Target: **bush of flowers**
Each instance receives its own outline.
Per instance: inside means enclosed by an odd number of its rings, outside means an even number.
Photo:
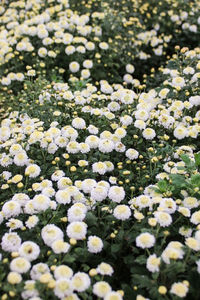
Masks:
[[[200,143],[198,138],[200,130],[200,48],[196,47],[199,34],[198,2],[178,1],[136,1],[69,1],[64,0],[30,1],[4,1],[0,8],[0,69],[1,73],[0,98],[1,107],[0,114],[0,294],[1,300],[14,299],[110,300],[199,299],[198,284],[200,277],[200,215],[199,208],[200,186]],[[188,47],[181,47],[187,41]],[[151,68],[159,65],[158,70]],[[173,55],[164,60],[173,51]]]

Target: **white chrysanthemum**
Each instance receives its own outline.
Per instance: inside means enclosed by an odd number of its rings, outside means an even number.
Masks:
[[[83,187],[81,187],[84,193],[90,193],[93,188],[96,187],[97,183],[94,179],[85,179],[84,181],[83,179],[82,186]]]
[[[19,249],[19,254],[20,256],[25,258],[30,261],[36,260],[40,253],[40,249],[39,246],[35,243],[31,241],[27,241],[23,243],[22,243]]]
[[[137,159],[139,155],[138,151],[132,148],[130,148],[126,151],[125,155],[126,153],[126,157],[127,157],[131,160]]]
[[[75,141],[70,141],[72,142],[69,142],[66,148],[68,152],[68,153],[72,153],[73,154],[78,153],[80,149],[79,148],[79,143]]]
[[[87,210],[86,209],[86,208],[83,203],[83,207],[79,205],[74,205],[70,208],[68,209],[67,213],[68,221],[71,222],[79,221],[83,221],[86,215]]]
[[[131,73],[132,74],[135,70],[134,66],[131,64],[127,64],[126,67],[126,71],[127,73]]]
[[[11,155],[15,155],[23,151],[22,146],[19,144],[14,144],[10,147],[9,151]]]
[[[63,253],[67,253],[69,251],[70,245],[69,243],[65,242],[61,239],[54,241],[51,245],[51,247],[54,253],[58,254]]]
[[[171,198],[162,198],[160,202],[159,208],[163,209],[161,210],[165,212],[166,212],[170,214],[174,213],[176,210],[176,202]]]
[[[185,86],[185,81],[183,77],[177,76],[178,77],[174,77],[172,81],[172,85],[175,87],[181,87]]]
[[[51,176],[51,180],[56,181],[57,181],[63,177],[64,177],[65,173],[61,170],[56,170]]]
[[[21,211],[21,209],[20,205],[17,201],[9,200],[11,201],[7,201],[4,205],[3,204],[2,211],[6,219],[7,218],[14,217],[19,215]]]
[[[188,227],[181,226],[179,229],[179,234],[180,234],[185,237],[190,237],[192,234],[192,229],[190,228],[186,228]],[[196,236],[195,237],[196,239]]]
[[[55,198],[56,196],[56,201],[61,204],[69,204],[71,201],[71,196],[68,190],[69,189],[62,189],[64,190],[60,190],[56,193]]]
[[[103,243],[102,239],[98,238],[100,237],[94,236],[90,236],[89,235],[87,244],[88,250],[89,252],[94,253],[98,253],[102,251],[103,247]]]
[[[122,125],[127,126],[131,125],[133,121],[133,118],[132,117],[128,115],[124,115],[123,117],[120,117],[120,123],[121,121]]]
[[[99,142],[100,140],[97,136],[93,135],[91,135],[87,137],[85,141],[85,143],[86,143],[91,147],[89,148],[94,149],[98,147],[99,146]]]
[[[127,133],[125,129],[120,127],[116,129],[114,133],[115,135],[121,139],[125,137]]]
[[[114,202],[120,203],[125,197],[125,192],[123,188],[123,187],[116,186],[112,186],[109,190],[108,195],[109,198]]]
[[[72,184],[72,182],[70,178],[68,177],[63,177],[59,179],[57,183],[58,188],[59,190],[63,190],[69,186],[73,185]]]
[[[71,279],[73,275],[73,270],[69,267],[65,265],[59,265],[59,267],[58,265],[54,271],[54,275],[55,279],[65,278],[67,279]]]
[[[122,300],[123,299],[120,293],[119,292],[111,291],[112,292],[108,292],[104,298],[104,300],[114,300],[112,299],[117,300]]]
[[[198,225],[200,222],[200,210],[195,212],[194,212],[191,217],[190,219],[191,223],[196,224],[194,225]]]
[[[65,278],[61,278],[57,280],[56,283],[54,290],[54,294],[60,299],[64,299],[63,298],[71,295],[73,291],[73,287],[71,281],[69,279]]]
[[[41,170],[39,166],[35,164],[33,164],[29,165],[28,167],[26,167],[25,171],[25,175],[29,176],[30,178],[34,178],[38,176],[40,174]]]
[[[18,229],[23,227],[23,222],[17,219],[13,218],[11,218],[6,224],[6,225],[10,230],[10,231]],[[3,220],[3,217],[0,213],[0,224],[1,224]]]
[[[73,238],[77,240],[81,240],[85,238],[87,231],[87,225],[86,223],[77,221],[78,222],[72,222],[68,225],[66,230],[67,232],[67,234],[69,238]]]
[[[152,140],[156,135],[155,131],[153,130],[155,129],[150,128],[146,128],[142,133],[143,137],[148,140]]]
[[[33,206],[35,210],[39,211],[43,211],[47,210],[50,206],[50,198],[42,194],[40,194],[35,196],[34,195],[33,202]]]
[[[147,260],[146,266],[149,271],[153,273],[154,272],[159,272],[160,261],[161,259],[154,254],[152,255],[150,255]]]
[[[22,257],[18,257],[18,258],[13,259],[10,264],[10,267],[11,271],[21,273],[19,274],[24,273],[25,273],[29,270],[31,266],[30,262],[26,259]]]
[[[148,111],[143,109],[140,109],[135,112],[135,116],[136,120],[141,120],[145,121],[148,120],[149,116],[149,115]]]
[[[200,96],[198,95],[194,96],[192,96],[189,98],[189,102],[193,105],[195,106],[199,106],[200,104]]]
[[[84,129],[86,127],[86,123],[85,123],[84,119],[77,117],[78,118],[74,118],[72,122],[72,126],[77,129]]]
[[[172,284],[170,291],[170,293],[175,295],[181,298],[183,298],[187,295],[188,289],[187,285],[181,282],[176,282]]]
[[[186,197],[185,199],[184,197],[183,204],[185,207],[190,209],[198,207],[199,205],[197,198],[193,197]]]
[[[139,208],[140,209],[147,208],[145,207],[150,207],[152,203],[152,198],[151,200],[150,196],[146,195],[141,195],[137,197],[136,200],[136,204]]]
[[[43,263],[37,263],[39,264],[35,264],[32,268],[30,272],[31,279],[36,280],[40,280],[38,279],[42,276],[41,275],[45,274],[50,273],[50,270],[47,264]]]
[[[180,139],[184,139],[187,135],[188,133],[187,128],[181,125],[177,127],[176,127],[173,133],[176,138],[180,140]]]
[[[172,218],[169,213],[165,212],[160,212],[158,211],[154,213],[155,218],[160,225],[161,227],[165,227],[170,225],[172,222]]]
[[[124,205],[117,205],[114,210],[113,213],[114,217],[120,220],[125,220],[129,219],[131,215],[131,211],[129,207],[130,206]]]
[[[2,238],[1,246],[4,251],[7,252],[11,252],[18,251],[21,245],[21,239],[18,234],[14,232],[9,232],[11,233],[5,233]]]
[[[72,278],[72,283],[73,289],[79,292],[82,292],[89,288],[91,282],[89,277],[86,273],[82,272],[79,272],[75,274]]]
[[[62,240],[64,236],[64,235],[61,229],[55,225],[54,224],[50,224],[45,226],[44,226],[41,232],[41,235],[43,240],[46,245],[51,246],[54,241],[58,240]]]
[[[161,257],[163,261],[167,264],[170,264],[170,260],[184,259],[183,258],[184,253],[183,250],[180,248],[176,248],[172,246],[168,245],[164,251],[162,253]]]
[[[97,297],[104,298],[106,295],[107,294],[112,290],[110,286],[107,282],[103,281],[98,281],[100,282],[96,282],[93,286],[93,295],[94,293]]]
[[[91,198],[95,200],[95,201],[99,201],[100,202],[104,200],[107,196],[107,189],[105,187],[97,185],[96,187],[91,190]]]
[[[30,299],[32,300],[36,298],[38,300],[38,299],[39,298],[39,300],[42,299],[36,296],[40,295],[39,294],[38,291],[35,286],[35,281],[33,280],[26,280],[24,285],[24,289],[22,293],[21,292],[21,297],[24,299]]]
[[[112,275],[114,271],[111,265],[103,262],[102,263],[98,265],[96,269],[97,273],[101,274],[102,275],[106,275],[110,276]]]
[[[104,175],[106,173],[107,169],[107,167],[105,163],[103,162],[97,162],[93,164],[92,163],[92,168],[93,172],[99,173],[100,175]]]
[[[28,157],[25,151],[22,151],[18,153],[14,156],[14,163],[18,166],[23,166],[27,164],[28,162]]]
[[[190,237],[188,237],[187,239],[186,237],[185,243],[188,247],[195,251],[199,251],[200,249],[200,241],[194,238]]]
[[[112,152],[114,148],[114,144],[111,140],[107,139],[103,139],[99,141],[99,145],[98,146],[99,150],[103,153],[107,153]]]
[[[141,233],[138,237],[137,235],[136,242],[136,246],[144,249],[146,248],[150,248],[154,246],[155,242],[155,238],[154,235],[150,234],[147,232],[145,233]]]
[[[79,63],[75,61],[74,61],[69,64],[69,68],[72,73],[75,73],[79,71],[80,67]]]

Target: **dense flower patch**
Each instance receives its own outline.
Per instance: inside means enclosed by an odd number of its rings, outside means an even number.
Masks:
[[[198,284],[200,277],[200,214],[199,208],[200,194],[200,144],[199,140],[200,124],[200,48],[196,47],[199,34],[198,2],[177,1],[164,1],[157,6],[155,1],[124,1],[122,8],[117,1],[46,1],[6,1],[0,7],[0,72],[1,121],[0,129],[0,295],[2,300],[11,299],[60,299],[64,300],[89,299],[119,300],[124,299],[199,299]],[[181,37],[182,41],[173,50],[173,56],[167,56],[172,50],[172,40]],[[192,43],[193,48],[181,47],[185,39]],[[162,63],[158,69],[152,69],[156,61]],[[150,16],[150,2],[153,9],[152,20]],[[192,31],[194,37],[189,40]]]

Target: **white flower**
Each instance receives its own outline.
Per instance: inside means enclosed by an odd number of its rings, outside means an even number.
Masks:
[[[135,70],[134,66],[131,64],[127,64],[126,67],[126,71],[127,73],[131,73],[132,74]]]
[[[101,239],[99,237],[95,236],[90,236],[89,235],[87,244],[88,250],[89,252],[94,253],[98,253],[102,251],[103,247],[103,243]]]
[[[10,232],[12,233],[5,233],[2,238],[1,246],[3,250],[7,252],[11,252],[18,251],[21,245],[21,240],[20,236],[16,233],[14,232]]]
[[[54,241],[58,240],[62,240],[64,236],[62,230],[60,228],[53,224],[49,224],[49,225],[44,226],[41,232],[41,235],[43,240],[46,245],[51,246]]]
[[[170,292],[171,293],[181,298],[183,298],[187,295],[188,289],[188,288],[184,283],[180,282],[177,282],[173,283],[171,287]]]
[[[155,131],[153,130],[155,129],[150,128],[146,128],[143,132],[142,134],[144,138],[148,140],[152,140],[156,135]]]
[[[27,242],[22,243],[19,249],[19,254],[20,256],[25,258],[30,261],[37,259],[37,257],[38,257],[40,253],[40,249],[38,245],[36,243],[29,241],[25,241]]]
[[[169,213],[165,212],[158,212],[160,211],[154,213],[155,218],[160,225],[161,227],[165,227],[170,225],[172,222],[172,218]]]
[[[114,202],[120,203],[125,197],[125,192],[123,188],[123,187],[116,186],[112,186],[109,190],[108,195],[109,198]]]
[[[86,211],[86,207],[82,203],[83,207],[79,205],[74,205],[68,209],[67,213],[68,221],[71,222],[79,221],[83,221],[86,215],[87,209]]]
[[[72,284],[70,280],[66,278],[61,278],[57,280],[56,283],[54,290],[54,294],[60,299],[63,299],[64,297],[71,296],[72,292],[73,292],[73,288]]]
[[[180,126],[176,127],[173,133],[176,138],[180,140],[181,139],[185,138],[186,137],[188,133],[187,128],[182,125],[178,125]]]
[[[22,257],[18,257],[18,258],[13,259],[10,264],[10,267],[11,271],[16,272],[22,274],[20,273],[25,273],[29,270],[31,266],[30,262],[26,259]]]
[[[63,253],[67,253],[70,247],[70,244],[66,242],[65,242],[61,239],[54,241],[51,245],[51,247],[54,252],[54,253],[58,254]]]
[[[75,61],[74,61],[69,64],[69,68],[72,73],[75,73],[79,71],[80,67],[79,63]]]
[[[90,178],[83,180],[82,185],[82,189],[84,193],[90,193],[93,188],[96,187],[97,183],[94,179],[88,179]]]
[[[149,271],[152,272],[159,272],[160,261],[160,257],[159,259],[155,254],[151,255],[150,255],[147,260],[146,266]]]
[[[26,224],[26,227],[30,229],[36,226],[39,220],[39,218],[37,216],[33,215],[32,217],[31,215],[28,219],[25,224]]]
[[[72,278],[73,274],[73,270],[69,267],[65,265],[61,265],[57,266],[54,272],[54,275],[55,279],[65,278],[69,279]]]
[[[33,202],[33,206],[35,210],[39,211],[43,211],[47,210],[50,206],[50,198],[42,194],[40,194],[35,196],[34,195]]]
[[[50,273],[50,270],[47,264],[43,263],[37,263],[39,264],[35,264],[32,268],[30,272],[31,279],[36,280],[40,280],[38,279],[42,276],[41,275],[45,274]]]
[[[114,210],[113,213],[113,214],[115,217],[116,218],[120,220],[125,220],[129,219],[131,215],[131,211],[129,207],[130,206],[124,205],[117,205]]]
[[[76,117],[78,118],[74,118],[72,122],[72,126],[77,129],[84,129],[86,127],[86,123],[85,123],[84,119],[80,118]]]
[[[196,225],[200,223],[200,210],[195,212],[194,212],[191,217],[190,219],[191,223],[195,224]]]
[[[100,282],[96,282],[93,286],[93,292],[97,297],[104,298],[106,295],[107,294],[110,292],[111,292],[111,288],[109,284],[107,282],[103,281],[98,281]]]
[[[125,153],[127,157],[131,160],[137,159],[139,155],[138,151],[132,148],[130,148],[125,152],[127,153]]]
[[[119,292],[111,291],[112,292],[108,292],[104,298],[104,300],[112,300],[113,299],[118,300],[122,300],[123,299],[120,293]]]
[[[18,153],[14,156],[14,163],[18,166],[23,166],[27,164],[28,162],[28,157],[25,151],[22,151]]]
[[[69,204],[71,201],[71,196],[68,190],[69,189],[62,189],[64,190],[60,190],[56,193],[55,198],[56,196],[56,201],[61,204]]]
[[[144,249],[146,248],[150,248],[154,246],[155,242],[155,238],[154,235],[150,234],[147,232],[145,233],[141,233],[138,237],[137,235],[136,242],[136,246]]]
[[[25,171],[25,175],[29,176],[30,178],[34,178],[38,176],[40,174],[41,170],[39,166],[35,164],[33,164],[29,165],[28,167],[26,167]]]
[[[105,163],[103,162],[97,162],[93,164],[92,167],[93,172],[99,173],[100,175],[104,175],[106,173],[107,169],[107,167]]]
[[[77,240],[81,240],[85,238],[87,231],[87,224],[83,222],[75,221],[76,222],[71,222],[67,227],[67,234],[69,238],[73,238]]]
[[[103,262],[102,263],[98,265],[96,270],[99,274],[104,275],[112,276],[110,275],[112,275],[114,271],[111,265]]]
[[[2,210],[3,213],[6,219],[7,218],[18,216],[21,212],[21,208],[20,205],[17,201],[9,200],[11,201],[8,201],[3,205]]]
[[[103,153],[107,153],[112,152],[114,148],[114,144],[111,140],[107,139],[103,139],[101,140],[100,141],[98,147],[101,152]]]
[[[72,283],[73,289],[79,292],[82,292],[89,288],[91,282],[89,277],[86,273],[82,272],[77,272],[72,278]]]
[[[100,202],[104,200],[107,196],[107,189],[105,187],[97,185],[96,187],[91,190],[91,198],[95,200],[96,201],[100,201]]]

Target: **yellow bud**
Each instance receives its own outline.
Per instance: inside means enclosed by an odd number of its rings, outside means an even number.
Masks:
[[[77,240],[73,238],[70,238],[70,242],[69,240],[70,244],[71,245],[73,246],[77,244]]]
[[[167,293],[167,288],[164,286],[159,286],[158,291],[159,293],[163,295]]]
[[[94,268],[90,270],[89,273],[90,276],[93,277],[97,275],[97,273],[96,268],[95,270]]]

